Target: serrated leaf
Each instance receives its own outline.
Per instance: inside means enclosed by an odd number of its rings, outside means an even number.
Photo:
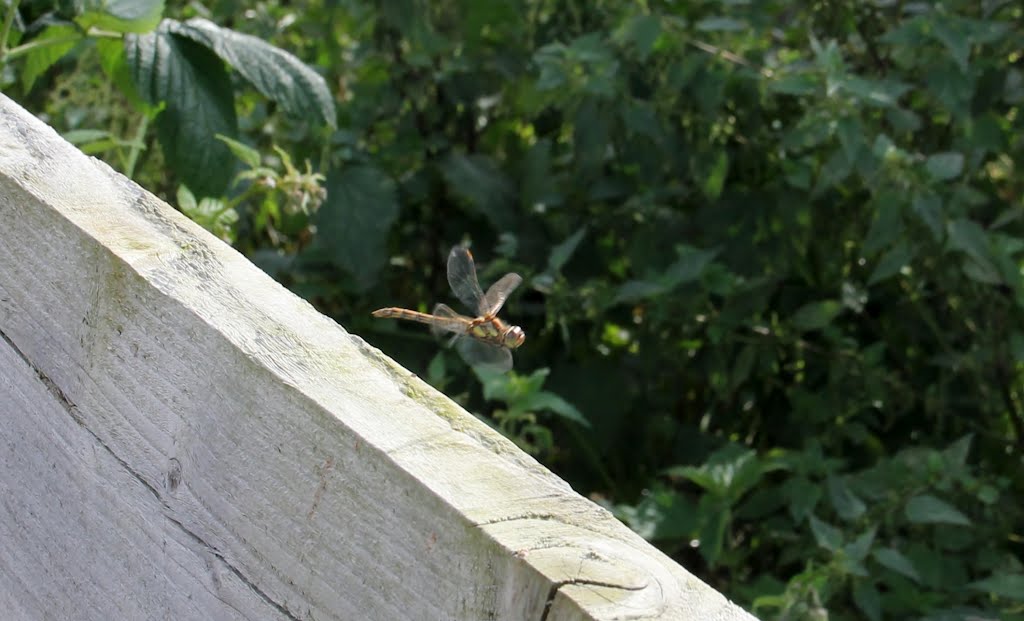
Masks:
[[[999,573],[985,579],[971,583],[968,586],[972,589],[1019,601],[1024,601],[1024,574],[1020,573]]]
[[[468,156],[456,153],[452,153],[440,163],[441,172],[453,193],[462,198],[476,211],[488,219],[494,228],[501,231],[514,230],[515,218],[512,208],[514,197],[514,187],[488,156],[476,154]]]
[[[30,90],[36,79],[74,47],[84,36],[83,32],[71,24],[55,24],[48,27],[32,40],[35,45],[26,56],[22,74],[22,85],[26,92]]]
[[[964,158],[962,154],[957,152],[945,152],[934,154],[929,156],[926,162],[926,170],[933,179],[940,181],[949,180],[957,177],[962,173],[964,162]]]
[[[841,549],[843,539],[841,531],[833,526],[820,520],[813,515],[809,516],[809,522],[813,535],[818,546],[830,551],[835,552]]]
[[[841,302],[834,300],[824,300],[807,304],[798,309],[789,320],[791,325],[800,332],[807,332],[821,329],[829,325],[834,318],[839,315],[843,308]]]
[[[921,580],[920,576],[909,559],[896,549],[890,548],[882,548],[875,550],[872,554],[873,558],[880,564],[889,569],[905,576],[917,582]]]
[[[156,31],[143,35],[128,35],[125,39],[125,57],[139,94],[152,105],[167,104],[157,119],[158,136],[167,161],[185,184],[200,196],[217,196],[223,192],[230,180],[234,163],[227,145],[215,138],[218,133],[234,138],[237,134],[237,123],[229,77],[220,60],[204,47],[172,34],[173,20],[165,20]]]
[[[327,198],[317,213],[318,231],[318,243],[325,248],[333,263],[350,273],[361,291],[375,284],[378,274],[388,261],[387,237],[399,211],[396,186],[390,177],[372,166],[357,166],[330,173],[326,182]]]
[[[336,112],[332,96],[323,77],[294,56],[255,37],[220,27],[210,21],[200,18],[194,18],[182,23],[174,23],[171,30],[174,34],[188,38],[208,48],[249,82],[264,96],[278,103],[291,116],[336,127]]]
[[[967,526],[971,524],[970,520],[953,506],[934,496],[925,494],[913,497],[907,503],[905,507],[905,515],[910,522],[928,524],[949,524]]]
[[[75,21],[84,29],[93,28],[120,33],[147,33],[155,29],[160,22],[164,9],[164,0],[84,0],[82,7],[82,11]]]

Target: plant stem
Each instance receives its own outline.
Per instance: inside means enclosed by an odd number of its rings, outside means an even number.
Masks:
[[[18,6],[20,0],[11,0],[8,12],[5,16],[2,31],[0,31],[0,68],[4,65],[7,54],[7,47],[10,31],[17,13]]]

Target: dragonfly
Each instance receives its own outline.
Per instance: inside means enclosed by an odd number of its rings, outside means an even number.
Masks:
[[[401,319],[429,325],[435,334],[452,333],[451,343],[470,365],[506,372],[512,368],[512,350],[521,346],[525,339],[525,332],[518,326],[508,324],[496,316],[510,295],[522,283],[522,277],[515,273],[508,273],[497,281],[484,293],[479,284],[472,254],[465,246],[457,245],[450,251],[447,262],[447,277],[449,285],[457,298],[475,313],[475,318],[461,315],[445,304],[437,304],[431,314],[393,307],[378,309],[371,314],[375,317]]]

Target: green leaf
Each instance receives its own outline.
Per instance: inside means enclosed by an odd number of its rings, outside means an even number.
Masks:
[[[699,31],[708,32],[734,32],[744,30],[748,28],[745,22],[728,17],[710,17],[701,20],[695,24],[695,28]]]
[[[238,159],[251,168],[255,168],[261,165],[261,156],[259,151],[241,142],[222,135],[215,136],[227,145],[231,151]]]
[[[909,263],[914,256],[915,252],[903,239],[896,246],[892,248],[881,257],[868,280],[869,285],[875,284],[889,278],[899,272],[903,267]]]
[[[706,496],[698,503],[698,511],[700,522],[700,527],[698,531],[698,539],[700,543],[699,552],[709,565],[714,567],[720,558],[727,530],[731,522],[732,514],[730,507],[721,505],[713,496]]]
[[[775,76],[767,81],[767,85],[770,92],[780,94],[799,96],[812,94],[818,91],[821,87],[821,83],[819,77],[815,74],[799,72],[792,72],[786,71]]]
[[[821,486],[813,483],[805,477],[798,476],[786,481],[782,489],[788,502],[787,509],[794,522],[801,522],[812,513],[823,494]]]
[[[561,243],[555,246],[549,255],[548,262],[549,271],[556,272],[560,271],[565,264],[571,257],[574,253],[578,245],[586,235],[587,227],[583,226]]]
[[[713,200],[718,198],[722,192],[726,178],[729,166],[729,159],[727,154],[724,150],[720,150],[714,161],[714,165],[704,179],[702,186],[703,192],[708,199]]]
[[[503,231],[515,229],[515,215],[512,207],[514,203],[514,188],[502,172],[488,156],[476,154],[468,155],[453,153],[440,163],[440,168],[445,180],[454,194],[465,200],[469,206],[487,219],[495,229]]]
[[[22,74],[22,85],[26,92],[30,90],[36,79],[74,47],[83,39],[84,33],[71,24],[55,24],[48,27],[32,40],[36,46],[26,56]]]
[[[789,322],[798,332],[807,332],[821,329],[830,324],[835,317],[839,315],[843,308],[842,304],[835,300],[825,300],[804,305],[791,316]]]
[[[847,559],[859,562],[867,558],[876,535],[877,529],[871,528],[844,547],[844,551]]]
[[[631,15],[616,31],[613,37],[618,42],[629,45],[641,61],[646,60],[653,48],[656,40],[661,32],[661,19],[656,15]]]
[[[955,508],[944,501],[934,496],[925,494],[910,498],[905,507],[905,513],[908,520],[913,523],[932,524],[949,524],[967,526],[971,524],[970,520]]]
[[[1024,601],[1024,573],[997,573],[988,578],[970,583],[969,588],[1009,599],[1020,601]]]
[[[909,559],[896,549],[892,548],[881,548],[875,550],[872,554],[873,558],[881,565],[889,569],[907,577],[917,582],[921,581],[920,576]]]
[[[543,411],[551,412],[561,417],[586,427],[590,427],[590,423],[577,408],[556,394],[546,391],[532,392],[516,404],[521,409],[534,412]]]
[[[157,120],[158,135],[167,161],[185,184],[200,196],[216,196],[221,194],[229,183],[234,166],[230,151],[226,144],[216,139],[218,133],[232,138],[238,134],[229,77],[219,59],[202,46],[172,34],[173,21],[165,20],[155,32],[143,35],[128,35],[125,39],[126,60],[140,95],[152,105],[166,103],[166,107]]]
[[[836,552],[841,549],[843,539],[841,531],[833,526],[820,520],[813,515],[809,516],[809,522],[813,535],[818,546],[823,548],[832,552]]]
[[[945,225],[941,199],[938,195],[928,192],[915,195],[911,207],[913,211],[927,227],[936,241],[943,241]]]
[[[957,152],[944,152],[929,156],[926,162],[926,170],[933,179],[940,181],[949,180],[957,177],[962,173],[964,162],[964,158],[962,154]]]
[[[852,592],[852,596],[855,604],[862,611],[869,621],[881,621],[882,617],[882,606],[880,593],[874,584],[866,580],[857,580],[854,584]]]
[[[170,29],[173,34],[190,39],[206,47],[235,70],[266,97],[278,103],[291,116],[331,127],[336,127],[336,113],[333,98],[324,78],[291,54],[252,36],[235,32],[201,18],[193,18],[183,23],[174,22]]]
[[[698,467],[688,466],[677,466],[667,470],[668,475],[684,477],[720,498],[726,499],[729,503],[734,504],[761,479],[766,471],[763,462],[759,460],[755,451],[732,445],[728,445],[712,454],[704,464]]]
[[[82,5],[82,11],[75,21],[84,29],[93,28],[120,33],[146,33],[155,29],[160,22],[164,9],[164,0],[85,0]]]
[[[865,513],[866,509],[866,505],[861,499],[856,496],[843,479],[836,477],[830,475],[827,479],[827,487],[831,503],[839,517],[847,521],[852,521],[857,519]]]
[[[951,249],[964,252],[970,259],[963,268],[966,275],[976,281],[986,284],[1001,284],[1002,280],[996,267],[992,260],[992,252],[988,233],[977,223],[969,219],[962,218],[948,222],[947,227],[948,245]]]
[[[386,265],[388,258],[386,241],[392,225],[398,216],[399,208],[395,183],[391,178],[376,168],[369,166],[355,166],[332,172],[327,179],[327,199],[317,214],[318,228],[318,243],[324,247],[334,263],[352,275],[359,290],[366,290],[375,284],[379,272]]]

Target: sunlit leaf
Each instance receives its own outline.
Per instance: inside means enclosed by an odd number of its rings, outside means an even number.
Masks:
[[[82,28],[94,28],[121,33],[144,33],[149,32],[156,28],[163,14],[164,6],[164,0],[84,0],[82,4],[82,13],[75,19]]]
[[[176,35],[188,38],[208,48],[254,86],[262,95],[280,104],[288,114],[314,123],[335,126],[335,109],[333,99],[324,78],[289,53],[252,36],[232,31],[201,18],[194,18],[182,23],[173,22],[170,30]]]
[[[70,24],[56,24],[47,27],[37,36],[32,41],[38,45],[27,54],[21,77],[24,91],[30,91],[36,79],[74,47],[85,36],[81,30]]]

